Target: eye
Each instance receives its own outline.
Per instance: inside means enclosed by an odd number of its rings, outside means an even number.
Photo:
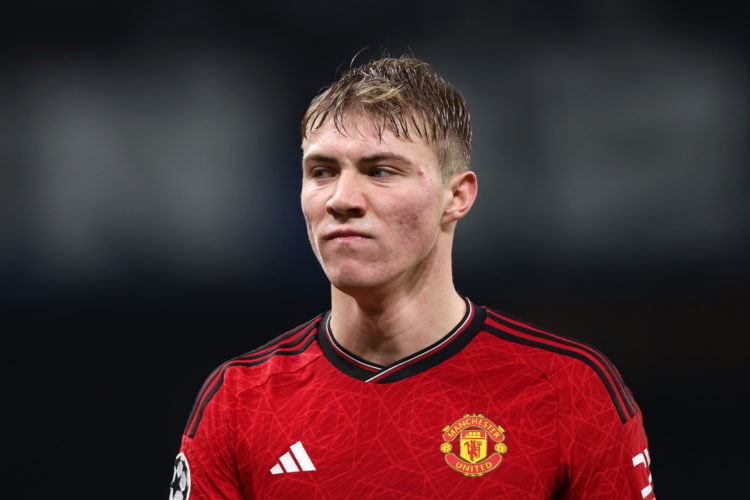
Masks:
[[[370,175],[373,177],[381,178],[390,176],[392,173],[389,169],[382,167],[373,167],[370,171]]]
[[[316,167],[310,170],[310,176],[315,179],[323,179],[331,177],[334,175],[332,169],[324,167]]]

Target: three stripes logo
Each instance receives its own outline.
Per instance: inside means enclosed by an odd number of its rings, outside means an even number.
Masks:
[[[292,473],[302,471],[315,471],[316,469],[313,463],[307,453],[301,441],[299,441],[290,446],[290,451],[285,453],[280,457],[278,462],[270,469],[270,473],[276,475],[286,473]]]

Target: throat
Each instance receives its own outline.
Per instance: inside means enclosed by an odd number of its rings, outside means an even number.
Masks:
[[[337,314],[337,309],[333,307],[328,326],[331,337],[343,348],[364,361],[384,367],[389,366],[425,349],[434,344],[449,333],[461,322],[467,311],[467,302],[456,294],[458,300],[432,311],[412,306],[399,310],[392,309],[376,312],[359,310],[357,315],[350,314],[357,309],[349,308],[345,309],[349,314]]]

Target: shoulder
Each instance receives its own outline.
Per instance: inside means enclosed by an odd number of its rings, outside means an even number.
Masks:
[[[320,357],[320,350],[315,348],[319,323],[325,314],[320,314],[312,319],[285,332],[259,347],[242,355],[227,360],[212,371],[203,384],[194,402],[185,431],[188,436],[193,436],[209,403],[217,399],[232,399],[234,394],[261,386],[274,374],[295,372]]]
[[[231,371],[249,373],[262,373],[262,370],[250,370],[256,367],[264,367],[293,366],[301,360],[299,356],[305,354],[310,346],[316,341],[318,328],[324,314],[320,314],[310,320],[275,337],[266,343],[242,355],[233,358],[221,364],[212,374],[225,374]]]
[[[553,333],[523,320],[485,307],[487,313],[484,330],[500,343],[504,358],[541,372],[555,387],[561,400],[566,406],[579,404],[607,407],[615,410],[623,424],[640,412],[638,406],[614,364],[600,351],[592,345],[573,338]]]

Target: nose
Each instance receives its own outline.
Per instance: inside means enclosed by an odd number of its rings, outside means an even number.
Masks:
[[[346,170],[342,170],[336,178],[333,191],[331,196],[326,203],[326,209],[328,213],[337,217],[360,217],[365,214],[366,205],[362,182],[359,178],[359,174]]]

